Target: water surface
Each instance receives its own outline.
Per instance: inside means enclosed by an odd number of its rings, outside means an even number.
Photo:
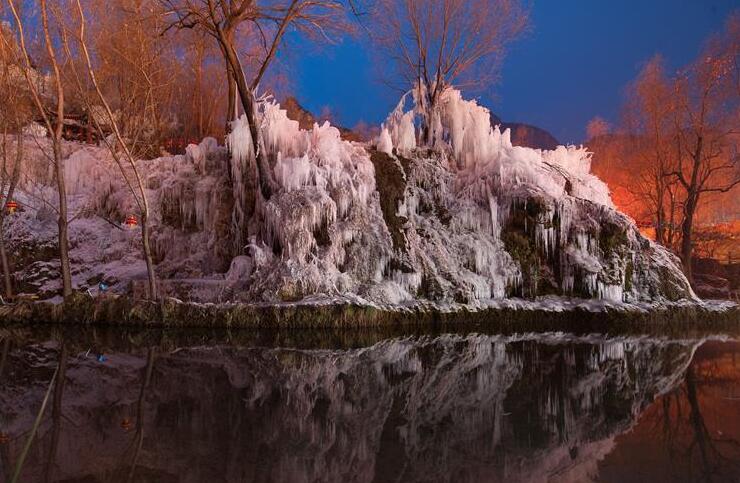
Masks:
[[[277,332],[131,331],[72,328],[0,330],[0,481],[10,481],[48,389],[49,401],[22,468],[20,481],[106,482],[111,481],[179,482],[451,481],[740,481],[740,342],[733,336],[707,333],[664,336],[657,334],[490,334],[473,329],[402,332]]]

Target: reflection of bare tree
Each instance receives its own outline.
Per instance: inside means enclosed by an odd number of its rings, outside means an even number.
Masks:
[[[137,417],[135,439],[136,445],[127,480],[129,482],[133,481],[137,462],[143,446],[144,436],[143,420],[144,414],[144,401],[147,389],[151,381],[154,363],[154,348],[150,347],[147,352],[147,361],[144,378],[140,391],[137,406]]]
[[[674,443],[677,439],[675,434],[676,426],[671,423],[671,402],[673,398],[676,401],[677,407],[680,408],[680,406],[677,399],[678,393],[674,391],[674,393],[665,395],[662,399],[662,403],[661,407],[662,411],[662,433],[665,443],[666,452],[670,461],[674,460],[676,453],[676,449]]]
[[[7,444],[0,444],[0,469],[2,470],[0,473],[4,477],[3,481],[10,481],[10,476],[9,453]],[[0,381],[1,381],[10,349],[10,337],[5,337],[2,341],[2,347],[0,350]],[[0,426],[0,432],[4,429]]]
[[[705,482],[736,481],[740,471],[740,432],[737,425],[737,407],[733,398],[740,388],[740,377],[736,357],[740,352],[740,342],[722,342],[709,340],[702,343],[693,354],[689,365],[683,367],[671,384],[672,389],[661,395],[639,415],[639,419],[633,429],[618,438],[619,444],[600,466],[600,481],[627,481],[636,467],[642,470],[645,481],[701,481]]]
[[[22,450],[16,462],[12,478],[10,480],[11,483],[16,483],[19,479],[25,462],[42,421],[53,388],[59,372],[59,367],[57,366],[48,385],[47,389],[44,396],[31,428],[29,432]]]
[[[0,380],[3,374],[10,348],[10,337],[5,337],[2,342],[2,348],[0,354]]]
[[[736,474],[740,469],[737,457],[740,452],[740,442],[730,436],[719,433],[715,434],[707,426],[704,413],[708,408],[702,406],[702,401],[717,401],[716,393],[702,396],[703,392],[714,387],[725,387],[729,384],[736,384],[736,378],[724,375],[719,357],[715,356],[715,360],[702,362],[695,361],[685,372],[683,386],[662,397],[661,408],[656,425],[662,423],[661,434],[663,439],[662,446],[676,471],[688,471],[681,475],[692,480],[709,482],[716,481],[725,481],[728,475]]]
[[[44,481],[49,482],[51,473],[57,450],[59,439],[62,410],[62,401],[63,393],[66,381],[66,373],[68,354],[68,347],[64,340],[62,340],[59,352],[59,359],[58,372],[54,389],[54,396],[52,404],[52,428],[51,441],[46,464]]]
[[[736,459],[727,457],[727,450],[740,451],[740,442],[723,436],[713,437],[711,433],[706,426],[698,396],[697,379],[694,369],[690,367],[687,372],[685,380],[686,384],[687,400],[690,407],[689,417],[693,431],[693,440],[688,449],[688,457],[691,458],[695,447],[698,447],[701,464],[702,480],[709,482],[714,480],[722,468],[730,468],[733,474],[740,469],[740,464]],[[722,378],[715,372],[718,368],[715,363],[705,375],[708,381],[700,381],[699,388],[706,383],[720,382]],[[720,479],[724,478],[719,474]]]
[[[687,398],[690,408],[690,419],[694,434],[694,439],[688,449],[689,457],[693,452],[693,447],[698,446],[700,455],[702,476],[705,481],[712,482],[712,465],[709,460],[710,456],[707,452],[711,451],[715,457],[720,455],[712,443],[711,438],[705,424],[698,401],[696,391],[696,381],[693,367],[688,367],[685,379],[687,394]]]

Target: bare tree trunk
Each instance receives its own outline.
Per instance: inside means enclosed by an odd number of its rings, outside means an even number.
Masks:
[[[665,220],[664,199],[664,190],[665,188],[661,178],[662,175],[659,172],[657,181],[656,206],[656,242],[664,246],[665,246]]]
[[[693,247],[692,238],[694,217],[698,203],[698,193],[690,192],[684,207],[684,217],[681,229],[682,233],[680,254],[685,274],[689,282],[693,282],[692,263]]]
[[[0,445],[0,475],[4,476],[4,481],[10,481],[11,475],[11,468],[8,445]],[[7,336],[2,339],[2,344],[0,348],[0,381],[2,381],[7,359],[10,351],[11,341],[9,336]]]
[[[439,100],[441,93],[444,89],[441,84],[432,86],[426,83],[426,96],[420,96],[422,104],[422,108],[425,113],[424,120],[421,131],[421,141],[424,146],[433,147],[439,140],[435,139],[434,121],[438,106]],[[422,82],[420,79],[420,88]]]
[[[693,247],[692,239],[693,231],[693,223],[700,196],[699,171],[702,163],[703,149],[704,144],[702,136],[698,136],[695,149],[692,154],[692,171],[690,181],[686,186],[687,196],[684,205],[684,218],[682,224],[682,232],[681,249],[680,253],[683,264],[685,274],[690,283],[693,283],[692,263]]]
[[[142,243],[147,271],[149,294],[151,300],[158,300],[159,296],[157,289],[157,284],[155,271],[150,242],[150,234],[149,213],[148,206],[142,215]]]
[[[257,121],[256,104],[253,92],[249,88],[235,50],[232,44],[227,44],[228,40],[221,29],[219,29],[219,39],[228,61],[235,76],[236,85],[240,98],[249,126],[258,173],[260,192],[265,200],[269,200],[276,188],[276,184],[273,178],[272,173],[265,151],[261,133]]]
[[[7,299],[12,299],[13,295],[13,290],[7,253],[5,243],[4,222],[5,216],[5,212],[0,206],[0,258],[2,265],[4,283],[5,295]],[[7,200],[11,200],[14,196],[14,192],[20,177],[20,168],[23,157],[23,151],[24,141],[22,127],[18,126],[16,137],[16,154],[12,172],[11,178],[6,197]]]
[[[4,371],[8,355],[10,351],[10,346],[11,342],[10,338],[6,336],[3,340],[2,350],[0,352],[0,381],[2,378]]]
[[[196,126],[194,131],[191,124],[190,128],[186,131],[189,133],[189,137],[195,137],[199,140],[202,139],[203,127],[203,77],[202,73],[204,56],[203,51],[203,47],[201,43],[196,43],[194,47],[195,49],[194,69],[195,77],[195,83],[194,94],[192,98],[191,108],[196,114]]]
[[[141,386],[137,404],[137,409],[136,438],[137,442],[127,479],[128,482],[133,481],[136,467],[141,450],[143,446],[144,438],[144,426],[143,422],[144,414],[144,401],[147,389],[150,385],[153,371],[155,357],[154,348],[150,347],[147,352],[147,363],[145,370],[144,379]]]
[[[10,269],[4,237],[4,229],[0,225],[0,260],[2,264],[3,275],[4,283],[4,291],[5,297],[8,301],[13,298],[13,289],[12,282],[10,274]]]
[[[52,467],[54,463],[58,446],[62,412],[62,401],[64,389],[66,381],[66,371],[68,355],[68,347],[63,339],[60,346],[59,361],[59,367],[56,381],[55,382],[54,395],[52,405],[52,430],[51,441],[45,469],[45,473],[44,481],[49,482],[51,475]]]
[[[23,71],[35,105],[47,128],[51,135],[53,150],[53,157],[59,195],[58,219],[59,231],[58,238],[60,266],[63,287],[62,292],[65,300],[72,294],[72,290],[67,228],[67,208],[66,191],[64,175],[64,162],[61,149],[61,144],[64,116],[64,92],[61,75],[49,27],[47,1],[40,0],[40,8],[46,52],[49,57],[54,74],[53,76],[56,89],[56,119],[53,123],[47,113],[38,91],[35,80],[30,77],[29,71],[33,71],[33,66],[25,44],[24,25],[12,0],[6,0],[18,27],[20,44],[25,64]]]
[[[5,295],[9,300],[12,296],[12,286],[10,283],[10,272],[4,240],[4,216],[5,212],[0,205],[0,256],[5,284]],[[0,195],[5,194],[5,186],[7,179],[7,162],[8,158],[7,125],[4,125],[2,136],[2,167],[0,173],[2,182],[0,184]]]
[[[236,84],[234,77],[233,70],[228,60],[225,55],[226,68],[227,76],[228,98],[226,121],[226,128],[225,133],[230,131],[231,122],[236,119]]]
[[[229,133],[231,128],[231,124],[237,117],[236,95],[237,95],[236,77],[231,63],[227,54],[226,45],[233,45],[233,31],[228,27],[224,27],[221,31],[218,44],[224,59],[226,70],[227,92],[227,107],[225,133]],[[225,40],[221,41],[221,36]]]
[[[670,202],[669,206],[670,212],[667,236],[667,244],[666,246],[675,251],[676,225],[675,227],[676,222],[675,218],[677,207],[676,196],[670,185],[668,191]]]
[[[98,83],[86,43],[85,36],[85,18],[84,11],[79,0],[77,0],[76,5],[80,17],[79,40],[80,47],[84,56],[88,73],[99,100],[103,106],[113,130],[117,142],[121,147],[134,174],[138,189],[138,195],[132,188],[132,193],[141,211],[142,225],[142,244],[144,257],[147,269],[149,296],[153,301],[158,299],[157,285],[149,237],[150,233],[149,219],[150,211],[144,183],[133,156],[129,148],[124,141],[117,121]],[[112,155],[121,168],[122,176],[127,177],[118,156],[115,152],[115,147],[109,146]]]
[[[687,389],[687,398],[690,408],[690,412],[689,416],[694,432],[694,441],[699,448],[699,451],[704,481],[712,482],[712,469],[709,454],[711,443],[698,400],[696,388],[696,379],[693,368],[688,367],[685,380]]]
[[[66,300],[72,293],[72,287],[69,255],[68,234],[68,209],[66,196],[66,192],[64,168],[64,161],[62,157],[60,142],[61,135],[54,144],[55,172],[59,197],[58,230],[58,237],[61,277],[62,275],[63,296]]]
[[[55,54],[48,21],[47,0],[40,0],[42,23],[47,53],[51,61],[54,72],[57,99],[56,104],[56,121],[52,135],[53,154],[59,199],[58,216],[58,239],[60,263],[60,268],[62,279],[62,295],[67,300],[72,293],[71,274],[69,256],[68,231],[68,211],[66,191],[64,161],[61,146],[62,135],[64,120],[64,90],[62,85],[61,74]]]

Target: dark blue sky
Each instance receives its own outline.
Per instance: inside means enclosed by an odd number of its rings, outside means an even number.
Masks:
[[[562,142],[581,142],[585,136],[585,125],[597,114],[612,122],[617,122],[625,85],[637,74],[642,63],[658,52],[665,57],[669,68],[677,68],[691,61],[698,53],[704,38],[722,28],[725,19],[732,10],[740,7],[740,0],[534,0],[530,32],[513,44],[505,61],[499,83],[477,95],[483,104],[507,121],[527,122],[547,129]],[[300,101],[312,112],[319,113],[325,105],[332,109],[344,125],[351,127],[361,120],[378,125],[396,104],[398,94],[379,81],[377,61],[371,57],[368,39],[361,37],[315,50],[295,61],[293,68],[293,87]]]

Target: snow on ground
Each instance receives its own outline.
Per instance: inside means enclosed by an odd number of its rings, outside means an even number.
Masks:
[[[185,300],[208,302],[240,301],[282,303],[318,298],[354,299],[387,307],[429,303],[439,307],[527,306],[517,300],[538,298],[537,306],[560,310],[581,302],[563,302],[563,296],[599,300],[586,305],[646,304],[657,301],[695,299],[675,256],[643,237],[629,218],[615,210],[606,185],[590,173],[590,152],[573,146],[544,151],[512,146],[509,132],[490,125],[489,110],[463,99],[458,90],[447,89],[434,116],[435,149],[417,145],[419,108],[406,109],[406,95],[384,124],[377,143],[365,145],[342,140],[338,130],[327,123],[302,131],[273,100],[261,102],[258,107],[265,150],[276,189],[268,200],[260,195],[251,137],[244,117],[235,122],[225,148],[209,138],[187,148],[187,154],[140,161],[151,207],[152,244],[163,293]],[[123,225],[127,215],[138,215],[130,190],[107,150],[99,147],[65,143],[74,284],[81,289],[94,289],[103,280],[116,292],[130,291],[130,282],[146,276],[140,245],[140,228]],[[23,208],[8,220],[6,228],[11,255],[22,261],[14,267],[22,291],[38,291],[43,299],[54,295],[59,285],[54,251],[56,231],[56,193],[47,158],[48,140],[27,135],[28,154],[18,198]]]

